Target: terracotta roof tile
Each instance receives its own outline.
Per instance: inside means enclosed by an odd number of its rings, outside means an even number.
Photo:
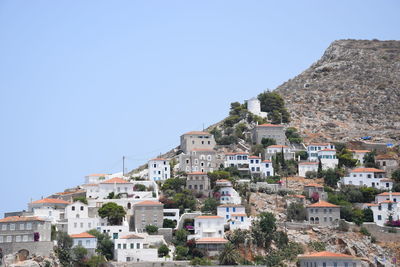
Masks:
[[[197,219],[223,219],[223,217],[214,215],[203,215],[195,217]]]
[[[191,131],[184,134],[185,135],[211,135],[210,133],[203,131]]]
[[[1,219],[0,218],[0,222],[17,222],[34,221],[45,221],[45,220],[35,216],[12,216],[8,217],[5,218]]]
[[[107,176],[110,174],[90,174],[86,176],[90,177],[98,177]]]
[[[254,159],[258,159],[262,157],[257,156],[250,156],[249,158]]]
[[[335,205],[325,201],[319,201],[319,202],[306,206],[309,207],[337,207],[339,208],[340,206]]]
[[[303,199],[304,198],[306,197],[302,195],[298,195],[294,194],[296,195],[288,195],[288,197],[299,198]]]
[[[155,158],[151,159],[151,161],[168,161],[168,159],[162,158]]]
[[[200,244],[207,244],[211,243],[220,244],[224,244],[228,242],[229,241],[223,238],[212,238],[206,237],[208,238],[202,238],[195,240],[195,243]]]
[[[72,238],[94,238],[96,237],[86,232],[83,233],[71,235],[69,236]]]
[[[158,205],[162,205],[164,204],[158,201],[154,201],[146,200],[144,201],[142,201],[134,204],[134,205],[143,206],[143,205],[150,206]]]
[[[31,202],[33,204],[65,204],[67,205],[71,203],[69,202],[61,199],[45,198],[43,199]]]
[[[288,146],[284,145],[271,145],[266,148],[288,148]]]
[[[121,239],[144,239],[144,237],[134,234],[131,234],[121,237]]]
[[[394,156],[385,154],[386,155],[377,155],[375,158],[375,159],[380,160],[386,159],[389,160],[396,160],[396,158]]]
[[[117,177],[110,179],[100,183],[103,184],[112,184],[116,183],[119,184],[123,184],[130,183],[130,182],[124,179]]]
[[[231,216],[238,216],[242,217],[246,217],[248,216],[244,213],[233,213],[235,214],[231,214]]]
[[[376,172],[386,172],[384,171],[379,169],[373,168],[358,168],[354,169],[350,171],[351,173],[356,172],[361,172],[366,173],[371,172],[375,173]]]
[[[269,160],[264,160],[261,162],[266,163],[271,163],[271,161]]]
[[[350,150],[351,152],[358,153],[368,153],[372,151],[367,150]]]
[[[322,188],[324,186],[319,184],[314,183],[310,183],[310,184],[303,185],[306,187],[318,187]]]
[[[321,251],[323,252],[318,252],[306,255],[300,255],[299,258],[356,258],[350,255],[337,253],[336,253],[325,251]]]
[[[382,193],[377,195],[380,196],[390,196],[390,192],[384,192]],[[400,192],[392,192],[392,194],[391,192],[392,196],[400,196]]]

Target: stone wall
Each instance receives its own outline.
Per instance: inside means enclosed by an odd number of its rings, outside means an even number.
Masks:
[[[5,255],[8,254],[12,254],[16,253],[22,249],[24,249],[28,250],[30,255],[34,255],[32,254],[43,256],[49,256],[52,251],[53,251],[53,247],[54,245],[52,241],[44,241],[40,242],[20,242],[4,243],[0,243],[0,247]]]
[[[164,238],[166,242],[172,242],[172,228],[159,228],[158,231],[158,235],[162,235]]]
[[[398,242],[400,239],[400,229],[398,229],[390,227],[385,227],[379,226],[374,223],[364,223],[363,222],[362,227],[366,228],[371,235],[375,237],[377,241],[382,242]],[[345,222],[349,227],[349,231],[353,231],[356,232],[360,231],[361,227],[351,222],[349,222],[345,221]],[[395,233],[390,233],[389,230],[391,229],[395,229],[398,231]]]

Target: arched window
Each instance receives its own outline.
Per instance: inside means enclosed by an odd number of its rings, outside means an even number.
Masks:
[[[131,203],[128,203],[127,206],[128,209],[131,209]]]

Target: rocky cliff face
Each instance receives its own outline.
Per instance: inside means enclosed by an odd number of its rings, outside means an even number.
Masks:
[[[291,124],[296,127],[307,136],[306,140],[323,141],[323,140],[346,141],[364,136],[371,136],[378,140],[387,141],[400,141],[400,41],[356,40],[339,40],[332,43],[325,52],[322,58],[301,74],[279,86],[275,91],[282,95],[291,114],[292,120]]]

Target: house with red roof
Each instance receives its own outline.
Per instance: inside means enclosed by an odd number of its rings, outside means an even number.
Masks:
[[[315,224],[325,226],[335,225],[339,222],[340,218],[340,206],[335,205],[325,201],[319,200],[321,201],[306,206],[307,215],[307,219],[310,224]]]
[[[196,149],[200,149],[213,150],[216,144],[214,137],[212,134],[204,131],[189,131],[191,132],[184,133],[180,138],[180,150],[181,150],[186,154]]]
[[[329,252],[327,251],[323,251],[319,252],[316,252],[308,254],[299,255],[298,258],[300,267],[362,267],[361,263],[361,259],[347,254]]]
[[[193,238],[197,239],[202,238],[223,238],[224,236],[224,228],[225,220],[223,217],[215,215],[200,215],[202,216],[197,216],[194,220],[194,228],[195,232]]]
[[[322,150],[327,149],[335,150],[335,146],[333,144],[329,143],[325,142],[327,143],[311,143],[307,146],[308,160],[311,161],[318,161],[318,152]]]
[[[353,159],[357,159],[359,164],[363,165],[364,163],[364,158],[366,154],[372,152],[369,150],[350,150],[351,153],[352,151]]]
[[[61,199],[51,198],[45,198],[39,200],[33,201],[29,203],[28,204],[28,212],[29,212],[35,216],[48,219],[49,220],[53,223],[55,223],[61,219],[64,215],[65,211],[65,207],[71,203],[69,202]]]
[[[318,152],[318,158],[321,162],[323,170],[328,169],[333,169],[337,167],[339,162],[337,157],[336,155],[336,151],[337,150],[333,149],[326,148],[319,151]]]
[[[386,171],[374,168],[356,168],[348,172],[350,173],[344,177],[340,180],[339,185],[346,185],[363,186],[372,187],[385,190],[390,190],[393,185],[393,180],[386,178]]]
[[[83,247],[88,250],[89,254],[93,255],[94,254],[97,247],[97,238],[94,236],[86,232],[82,232],[84,233],[74,234],[70,235],[73,241],[73,247],[74,247],[78,246]]]
[[[145,261],[150,262],[165,261],[165,258],[158,258],[158,248],[152,247],[149,241],[148,236],[149,235],[130,232],[114,240],[114,259],[119,262],[143,262]],[[162,239],[161,244],[166,242]]]

